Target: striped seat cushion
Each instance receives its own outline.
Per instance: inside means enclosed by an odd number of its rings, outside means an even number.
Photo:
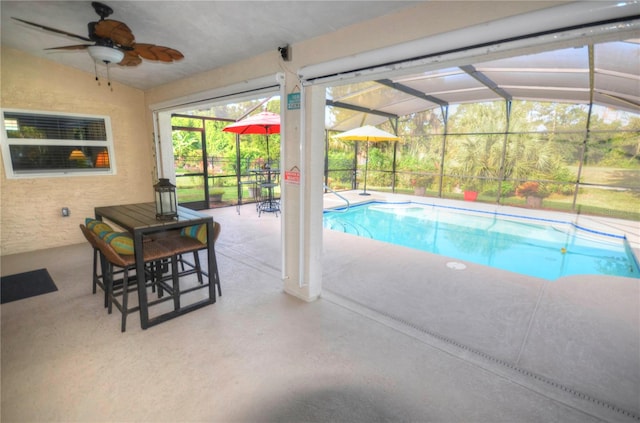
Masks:
[[[113,229],[107,224],[99,220],[90,218],[85,218],[85,226],[90,230],[94,232],[95,234],[100,236],[104,232],[113,232]]]
[[[117,253],[125,255],[134,255],[134,241],[132,237],[129,233],[125,232],[118,232],[112,231],[110,232],[104,232],[100,234],[100,237],[116,251]]]
[[[186,227],[182,229],[180,235],[195,239],[206,245],[207,243],[207,224],[202,224],[200,225],[195,225]]]

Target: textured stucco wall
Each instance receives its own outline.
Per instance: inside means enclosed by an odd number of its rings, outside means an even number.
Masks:
[[[144,91],[113,83],[113,91],[109,90],[104,80],[100,86],[96,83],[94,75],[83,72],[4,47],[1,51],[2,66],[1,81],[1,107],[34,110],[103,115],[111,116],[117,174],[108,176],[87,176],[22,179],[7,179],[2,161],[0,161],[0,214],[0,255],[5,255],[85,242],[78,225],[87,216],[93,216],[94,206],[153,201],[152,150],[153,142],[145,118]],[[61,207],[70,207],[71,217],[61,217]]]

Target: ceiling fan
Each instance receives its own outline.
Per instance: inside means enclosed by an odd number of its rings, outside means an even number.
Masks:
[[[155,61],[172,62],[184,58],[183,54],[172,48],[150,44],[136,43],[133,33],[125,23],[119,21],[106,18],[114,12],[112,8],[100,2],[91,2],[92,6],[101,19],[96,22],[88,22],[88,37],[83,36],[13,17],[13,19],[38,28],[93,43],[50,48],[46,50],[87,50],[94,60],[110,63],[116,63],[122,66],[137,66],[142,62],[142,58]]]

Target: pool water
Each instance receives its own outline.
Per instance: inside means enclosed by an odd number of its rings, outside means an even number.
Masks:
[[[437,254],[549,280],[571,275],[592,274],[640,278],[638,265],[624,238],[617,235],[582,229],[569,222],[492,213],[476,212],[459,208],[411,203],[385,203],[375,202],[351,207],[346,211],[324,211],[324,227],[330,229],[357,235]]]

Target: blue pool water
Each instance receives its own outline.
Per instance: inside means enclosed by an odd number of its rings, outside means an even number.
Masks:
[[[580,228],[570,222],[514,216],[496,213],[470,212],[460,208],[409,203],[385,203],[375,202],[351,207],[348,211],[324,211],[324,227],[330,229],[353,234],[467,261],[550,280],[569,275],[592,274],[640,278],[640,271],[624,237]]]

